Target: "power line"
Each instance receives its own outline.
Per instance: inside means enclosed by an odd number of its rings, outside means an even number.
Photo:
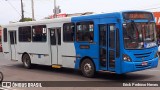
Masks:
[[[2,3],[1,0],[0,3]]]
[[[25,11],[25,14],[32,15],[32,13],[27,11]],[[41,15],[36,15],[35,13],[36,17],[44,17]]]
[[[11,7],[20,15],[21,18],[21,15],[17,9],[11,4],[9,0],[6,0]]]

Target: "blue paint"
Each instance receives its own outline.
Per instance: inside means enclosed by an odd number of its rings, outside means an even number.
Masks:
[[[73,23],[89,21],[93,21],[94,23],[94,44],[87,42],[74,42],[76,52],[76,56],[80,56],[80,58],[76,58],[75,65],[75,69],[79,69],[80,67],[80,63],[82,59],[82,58],[86,57],[90,57],[95,65],[96,69],[96,71],[102,70],[111,71],[115,72],[119,74],[136,71],[143,70],[151,68],[153,68],[157,67],[158,63],[158,57],[155,57],[155,55],[158,49],[157,46],[151,47],[153,48],[148,48],[140,50],[126,50],[124,47],[123,36],[123,32],[122,23],[124,23],[124,21],[122,18],[122,13],[124,12],[116,12],[114,13],[102,14],[83,16],[75,17],[71,18],[71,20]],[[119,41],[120,49],[120,55],[117,59],[115,56],[116,59],[115,64],[115,68],[110,68],[109,66],[101,68],[100,63],[100,57],[99,53],[100,49],[99,42],[99,29],[98,25],[101,24],[112,24],[114,23],[119,30],[119,35],[120,43]],[[141,54],[147,55],[149,56],[142,58],[149,63],[151,64],[147,67],[145,67],[145,66],[141,68],[137,68],[136,65],[141,65],[143,59],[135,56],[136,54],[143,55]],[[132,60],[132,62],[127,62],[123,60],[123,54],[125,54],[129,56]],[[80,49],[80,45],[88,45],[91,47],[88,49]],[[135,20],[135,22],[148,22],[148,20]],[[106,50],[111,49],[108,47],[106,47]],[[147,44],[144,44],[145,47],[147,47]],[[155,21],[151,21],[149,22],[153,22]],[[75,37],[77,36],[75,35],[74,35]],[[106,57],[108,57],[107,54]],[[76,29],[75,32],[76,34]],[[109,38],[108,39],[109,41]]]

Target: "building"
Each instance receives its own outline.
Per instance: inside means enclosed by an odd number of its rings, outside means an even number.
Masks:
[[[153,13],[155,17],[156,22],[157,34],[157,38],[160,39],[160,12],[153,12]]]

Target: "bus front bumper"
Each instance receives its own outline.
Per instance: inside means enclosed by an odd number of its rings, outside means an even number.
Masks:
[[[123,68],[122,67],[122,72],[120,73],[124,73],[138,71],[147,69],[156,68],[158,65],[158,59],[159,61],[158,57],[147,61],[141,62],[123,62],[122,66]]]

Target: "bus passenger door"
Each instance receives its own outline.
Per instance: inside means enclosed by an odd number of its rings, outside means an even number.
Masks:
[[[100,54],[100,65],[101,69],[107,70],[110,71],[114,71],[112,72],[116,71],[116,62],[118,62],[117,57],[117,55],[119,55],[117,44],[119,44],[119,41],[117,39],[118,35],[117,37],[118,31],[116,31],[116,24],[101,24],[103,25],[99,25],[99,34],[100,38],[99,36],[100,52],[99,50]]]
[[[60,59],[59,48],[61,45],[61,28],[59,27],[54,27],[56,28],[51,28],[50,31],[50,35],[51,49],[51,59],[52,65],[58,65],[59,63],[58,59],[59,60]]]
[[[16,31],[11,31],[9,32],[10,36],[10,44],[11,56],[11,60],[16,60],[16,46],[17,42]]]
[[[107,50],[108,50],[107,45],[108,40],[107,39],[108,32],[107,31],[107,24],[102,24],[100,25],[99,26],[99,43],[100,49],[99,47],[100,52],[99,50],[100,55],[99,53],[100,59],[100,67],[106,69],[108,69],[107,64],[108,64],[107,61],[108,63],[107,54],[108,53]]]
[[[117,26],[116,28],[116,24],[108,24],[108,43],[107,47],[108,45],[107,54],[108,52],[107,56],[108,54],[107,60],[108,58],[108,70],[111,71],[118,72],[120,68],[119,67],[120,64],[118,64],[119,52],[119,32]]]

